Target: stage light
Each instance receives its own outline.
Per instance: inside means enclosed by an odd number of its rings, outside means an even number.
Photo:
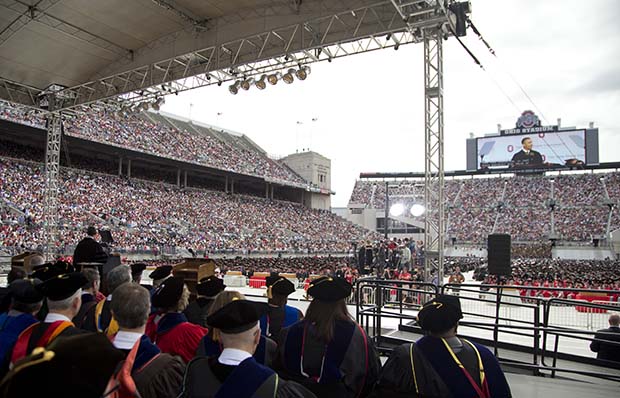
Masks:
[[[298,79],[299,80],[305,80],[310,73],[311,71],[309,66],[304,66],[297,70],[295,74],[295,75]]]
[[[255,86],[260,90],[262,90],[266,88],[266,83],[267,75],[263,74],[260,79],[255,82]]]
[[[251,86],[254,82],[254,79],[252,78],[248,78],[241,82],[241,88],[247,91]]]
[[[149,109],[149,103],[147,102],[142,102],[140,105],[142,109],[143,110],[145,111]]]
[[[282,76],[282,80],[287,84],[290,84],[294,82],[294,79],[295,69],[291,68],[292,69],[289,69],[287,73]]]
[[[152,108],[157,111],[159,111],[161,107],[165,102],[165,101],[164,97],[158,97],[154,103],[153,102]]]
[[[403,204],[401,203],[396,203],[390,207],[389,214],[394,217],[398,217],[402,215],[404,212],[405,208]]]
[[[236,95],[238,92],[239,87],[241,82],[237,81],[235,83],[229,86],[229,92],[234,95]]]
[[[279,72],[275,72],[277,73],[272,74],[267,77],[267,81],[272,85],[276,85],[278,81],[281,77],[281,75]]]
[[[423,205],[419,204],[413,204],[410,210],[410,214],[415,217],[418,217],[425,213],[425,208]]]

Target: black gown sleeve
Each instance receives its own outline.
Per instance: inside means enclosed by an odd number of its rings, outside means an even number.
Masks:
[[[291,381],[287,381],[279,377],[278,382],[278,386],[276,396],[276,398],[318,398],[311,391],[299,384],[295,382]]]

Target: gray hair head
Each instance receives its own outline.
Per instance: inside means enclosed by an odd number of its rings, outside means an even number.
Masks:
[[[111,309],[115,319],[121,328],[134,329],[144,326],[147,322],[150,310],[150,294],[145,288],[135,283],[127,283],[120,286],[114,291],[111,302]]]
[[[116,289],[123,284],[131,281],[132,279],[130,269],[130,267],[126,265],[121,265],[116,267],[109,271],[106,277],[106,281],[108,292],[113,294]]]

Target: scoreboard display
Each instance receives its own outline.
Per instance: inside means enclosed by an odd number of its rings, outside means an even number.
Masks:
[[[573,131],[544,132],[529,134],[519,134],[477,138],[476,143],[477,170],[489,169],[525,169],[573,167],[586,164],[586,143],[585,130],[571,130]]]
[[[577,169],[587,165],[599,165],[598,134],[598,129],[591,126],[587,128],[562,128],[558,125],[543,126],[534,112],[526,110],[519,116],[514,129],[500,130],[497,134],[476,138],[467,139],[467,171],[500,172],[506,170],[512,172],[526,171],[541,172],[548,170]]]

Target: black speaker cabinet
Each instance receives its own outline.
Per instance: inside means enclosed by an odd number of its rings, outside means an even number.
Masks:
[[[488,272],[492,275],[504,275],[506,276],[511,275],[511,236],[507,234],[492,234],[488,236]]]

